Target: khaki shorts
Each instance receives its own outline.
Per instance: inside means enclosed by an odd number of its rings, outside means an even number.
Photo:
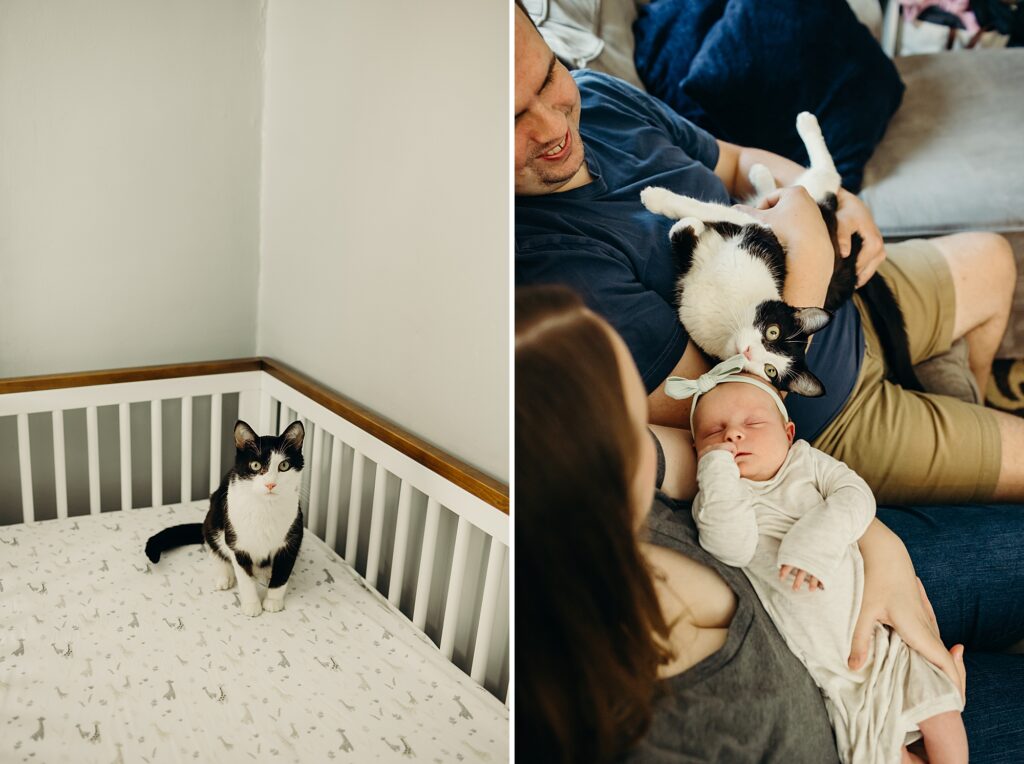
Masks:
[[[986,502],[992,497],[998,478],[1001,458],[1000,433],[995,415],[988,409],[945,396],[906,391],[884,379],[885,372],[877,335],[858,294],[854,296],[865,336],[865,352],[860,372],[847,404],[812,444],[850,466],[872,487],[880,504],[919,503]],[[888,256],[878,270],[894,292],[904,314],[913,364],[950,350],[956,300],[951,273],[941,253],[927,241],[915,240],[887,245]]]

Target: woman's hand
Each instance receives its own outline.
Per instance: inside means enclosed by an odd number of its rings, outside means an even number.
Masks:
[[[963,645],[955,645],[948,653],[940,638],[936,619],[921,582],[916,576],[908,553],[901,540],[880,522],[875,519],[859,542],[864,561],[865,582],[862,606],[854,631],[848,665],[853,671],[861,668],[865,662],[877,623],[888,625],[911,647],[949,676],[964,695],[966,684],[966,675],[963,659]]]
[[[840,188],[837,195],[838,207],[836,215],[837,223],[837,239],[841,257],[848,257],[851,251],[851,237],[854,232],[859,233],[863,241],[857,263],[857,288],[861,287],[875,272],[886,256],[882,237],[869,209],[856,195]]]

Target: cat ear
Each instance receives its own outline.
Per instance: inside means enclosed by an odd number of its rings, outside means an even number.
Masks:
[[[238,420],[235,425],[234,430],[234,437],[236,449],[240,451],[249,448],[256,449],[258,436],[252,428],[247,423],[242,420]]]
[[[797,322],[800,328],[801,332],[807,335],[811,335],[825,327],[831,320],[832,314],[827,311],[820,308],[812,307],[802,308],[794,310],[794,318]]]
[[[805,370],[797,371],[786,380],[786,389],[790,392],[807,397],[819,397],[825,394],[825,388],[818,378],[810,372]]]
[[[281,436],[286,446],[290,446],[296,450],[301,450],[304,437],[304,428],[301,422],[297,420],[288,426]]]

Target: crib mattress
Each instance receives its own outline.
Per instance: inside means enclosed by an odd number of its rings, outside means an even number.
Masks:
[[[317,537],[305,534],[283,610],[250,618],[240,613],[237,589],[215,592],[206,554],[198,545],[168,552],[153,566],[143,554],[145,539],[164,526],[202,520],[208,502],[0,527],[0,762],[119,762],[352,761],[500,762],[508,759],[508,716],[506,707],[443,657],[433,644]]]

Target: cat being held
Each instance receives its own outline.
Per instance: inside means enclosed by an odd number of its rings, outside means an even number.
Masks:
[[[839,253],[836,216],[840,178],[814,115],[804,112],[797,116],[796,126],[810,159],[810,166],[793,184],[804,187],[818,204],[830,236],[834,252],[834,269],[823,307],[792,307],[781,297],[787,271],[786,250],[768,225],[747,213],[725,205],[704,202],[657,187],[644,188],[640,197],[647,210],[678,220],[668,234],[677,262],[678,317],[693,340],[705,353],[722,361],[740,353],[747,359],[743,370],[760,376],[781,390],[816,398],[826,392],[821,382],[806,366],[807,339],[828,324],[834,310],[851,298],[857,285],[856,262],[863,243],[859,233],[852,234],[850,255],[844,258]],[[891,379],[907,389],[922,391],[911,364],[908,341],[901,310],[890,288],[877,272],[859,290],[878,335]],[[765,165],[752,166],[749,176],[756,195],[749,203],[755,206],[777,189],[774,179]]]
[[[248,616],[257,616],[264,610],[274,612],[282,610],[288,583],[302,540],[303,518],[299,503],[303,459],[302,448],[304,429],[300,420],[290,424],[280,436],[258,436],[246,422],[239,420],[234,429],[236,456],[234,464],[210,498],[210,506],[204,522],[179,525],[164,529],[148,539],[145,550],[152,563],[158,562],[163,551],[189,544],[204,544],[210,554],[214,590],[226,590],[238,583],[242,612]],[[256,581],[267,585],[266,598],[261,602]]]

